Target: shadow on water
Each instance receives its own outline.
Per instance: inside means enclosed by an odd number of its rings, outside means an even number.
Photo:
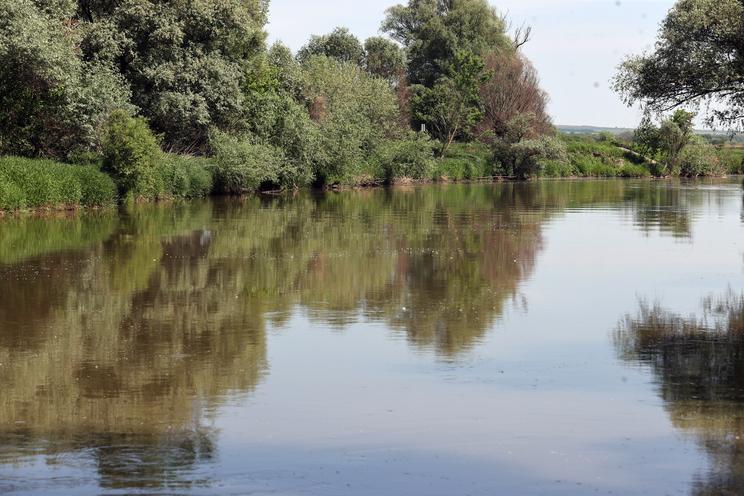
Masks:
[[[222,405],[253,392],[269,372],[266,330],[288,326],[298,314],[316,324],[342,330],[357,322],[380,322],[415,348],[444,360],[455,360],[479,344],[518,294],[520,285],[532,275],[544,243],[545,224],[570,209],[603,206],[630,216],[637,230],[684,238],[690,236],[691,209],[716,193],[677,189],[650,182],[594,181],[436,187],[206,201],[187,204],[144,206],[118,212],[57,219],[10,218],[0,222],[0,431],[0,463],[30,463],[41,454],[49,460],[71,452],[93,461],[99,486],[112,489],[174,487],[209,484],[209,476],[199,471],[216,457],[217,434],[211,424]]]
[[[700,316],[685,316],[667,311],[657,304],[641,303],[637,314],[626,316],[614,334],[614,340],[620,357],[624,360],[646,366],[652,371],[659,393],[675,426],[684,432],[692,434],[710,456],[711,464],[709,471],[696,477],[692,493],[699,495],[731,495],[744,493],[744,296],[730,291],[721,297],[710,297],[703,300]]]

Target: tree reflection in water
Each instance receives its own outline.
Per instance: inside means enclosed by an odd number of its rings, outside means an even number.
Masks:
[[[38,453],[52,460],[59,454],[76,453],[93,457],[102,487],[181,487],[208,482],[199,470],[213,459],[217,443],[211,422],[224,402],[251,393],[268,372],[266,330],[287,325],[297,313],[316,324],[342,329],[361,321],[380,322],[414,346],[446,360],[455,360],[478,344],[518,294],[520,285],[531,275],[543,246],[544,224],[569,209],[606,205],[632,217],[637,229],[682,237],[689,236],[689,209],[714,193],[661,191],[652,183],[601,181],[436,187],[238,199],[136,207],[125,211],[56,219],[5,219],[0,240],[0,454],[0,463],[21,462]]]
[[[712,459],[712,469],[695,482],[694,493],[700,495],[731,495],[744,493],[744,296],[730,291],[722,297],[704,299],[701,317],[685,316],[666,311],[658,305],[641,304],[637,314],[627,316],[615,333],[615,343],[622,359],[646,365],[652,370],[662,398],[675,426],[694,435]]]

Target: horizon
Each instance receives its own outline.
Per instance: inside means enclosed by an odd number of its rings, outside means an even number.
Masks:
[[[532,25],[532,38],[521,50],[538,70],[542,87],[549,95],[549,112],[556,126],[583,126],[617,128],[635,128],[643,115],[638,107],[628,108],[611,88],[611,80],[623,58],[652,48],[660,24],[675,1],[671,0],[513,0],[488,1],[500,12],[506,13],[513,26]],[[306,43],[310,36],[328,33],[337,26],[347,27],[361,40],[381,34],[379,30],[386,9],[402,1],[392,0],[370,0],[361,5],[339,0],[323,0],[309,4],[288,0],[271,0],[268,30],[269,42],[282,41],[295,52]]]

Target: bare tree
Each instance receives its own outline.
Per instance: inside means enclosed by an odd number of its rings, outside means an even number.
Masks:
[[[522,55],[509,51],[495,51],[486,57],[486,69],[490,74],[489,79],[480,88],[480,98],[483,105],[484,117],[476,130],[481,134],[490,131],[501,138],[506,132],[510,121],[521,115],[531,115],[532,124],[527,133],[529,137],[552,133],[553,129],[552,123],[546,109],[548,96],[540,87],[538,75],[531,63]]]
[[[509,18],[508,11],[500,15],[500,19],[507,32],[514,30],[514,34],[512,40],[513,45],[516,51],[531,40],[532,31],[532,27],[525,23],[515,28],[513,23]]]

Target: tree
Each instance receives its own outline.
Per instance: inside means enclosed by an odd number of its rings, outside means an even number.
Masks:
[[[511,120],[520,115],[531,115],[530,128],[527,133],[532,137],[552,132],[553,126],[546,109],[548,96],[540,87],[537,72],[527,59],[517,52],[507,50],[493,51],[486,59],[485,66],[489,77],[481,87],[479,93],[483,108],[483,119],[478,127],[479,135],[489,131],[498,137],[503,137],[507,131]]]
[[[458,53],[465,52],[481,56],[498,47],[513,48],[512,42],[506,34],[506,26],[504,20],[486,0],[409,0],[408,5],[396,5],[388,10],[381,29],[405,47],[408,55],[408,76],[411,83],[432,87],[441,77],[447,73]]]
[[[358,38],[351,33],[346,27],[338,27],[329,34],[320,36],[312,36],[307,44],[299,50],[297,57],[302,62],[307,61],[310,57],[318,55],[323,55],[337,60],[341,62],[345,62],[362,65],[364,60],[364,49]]]
[[[653,159],[657,154],[661,146],[660,139],[659,127],[655,125],[650,116],[645,115],[638,127],[634,132],[633,137],[633,144],[637,152],[646,157]]]
[[[124,2],[79,1],[78,13],[86,34],[81,46],[85,60],[100,61],[116,67],[132,91],[132,101],[157,133],[163,133],[166,147],[180,151],[201,150],[205,147],[211,126],[228,131],[239,131],[242,122],[244,103],[244,87],[251,59],[263,53],[268,4],[267,0],[204,0],[198,1],[131,0]]]
[[[632,57],[626,60],[615,80],[615,88],[629,105],[638,102],[653,112],[664,112],[683,106],[694,106],[706,103],[714,104],[709,115],[710,124],[722,124],[731,128],[741,127],[744,116],[744,52],[741,47],[744,36],[744,3],[740,0],[680,0],[670,11],[662,26],[654,51],[648,54]]]
[[[693,121],[695,114],[681,110],[677,110],[672,116],[662,122],[659,132],[659,138],[660,148],[667,164],[667,172],[671,174],[678,171],[683,151],[690,142],[693,136]]]
[[[318,152],[314,162],[314,178],[318,184],[333,184],[342,183],[361,173],[360,169],[375,153],[386,140],[398,137],[403,133],[397,124],[398,108],[393,89],[384,80],[369,76],[362,68],[350,63],[343,63],[325,56],[313,56],[303,66],[303,99],[310,111],[310,115],[320,132]]]
[[[406,61],[405,54],[401,47],[394,42],[386,38],[380,37],[371,37],[365,41],[364,50],[364,64],[366,69],[370,74],[386,80],[392,84],[397,86],[405,77]]]
[[[462,134],[468,132],[482,116],[478,91],[484,79],[483,64],[480,58],[464,51],[457,54],[454,62],[448,69],[447,75],[441,76],[431,89],[421,85],[415,87],[415,93],[412,103],[412,108],[414,121],[427,125],[433,135],[443,143],[441,154],[444,155],[455,139]]]
[[[69,20],[75,15],[75,2],[25,1],[0,0],[0,109],[0,153],[65,158],[77,148],[98,148],[100,143],[99,128],[113,109],[124,108],[131,110],[128,100],[130,95],[125,83],[110,64],[96,60],[81,60],[77,49],[85,30]]]

